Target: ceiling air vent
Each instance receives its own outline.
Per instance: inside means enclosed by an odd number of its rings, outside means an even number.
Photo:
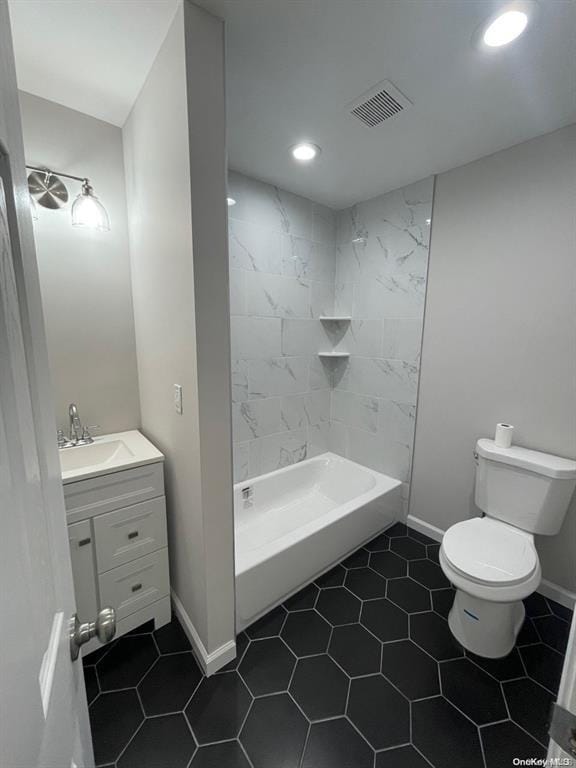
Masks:
[[[413,105],[389,80],[383,80],[348,106],[350,113],[369,127],[375,127],[387,120],[394,117]]]

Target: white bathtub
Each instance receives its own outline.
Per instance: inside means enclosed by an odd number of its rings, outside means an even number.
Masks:
[[[399,481],[331,453],[325,454],[238,484],[234,487],[236,597],[236,622],[238,633],[268,611],[398,519],[401,505]]]

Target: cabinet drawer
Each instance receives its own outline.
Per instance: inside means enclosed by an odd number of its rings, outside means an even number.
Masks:
[[[65,484],[64,495],[68,522],[70,523],[138,503],[145,500],[164,495],[163,470],[163,463],[159,462]]]
[[[169,577],[167,549],[162,549],[107,572],[99,576],[100,596],[100,605],[105,606],[111,606],[115,608],[118,621],[163,597],[169,594]]]
[[[68,534],[77,612],[80,622],[94,621],[98,611],[96,572],[94,557],[94,547],[90,519],[68,526]]]
[[[165,498],[161,497],[140,503],[93,518],[96,546],[96,554],[99,573],[103,573],[140,557],[167,546],[165,510]]]

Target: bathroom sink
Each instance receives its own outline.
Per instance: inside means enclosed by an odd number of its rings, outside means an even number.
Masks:
[[[95,437],[92,444],[60,449],[59,453],[62,477],[64,483],[84,479],[162,460],[163,456],[140,432],[135,430],[126,432]]]

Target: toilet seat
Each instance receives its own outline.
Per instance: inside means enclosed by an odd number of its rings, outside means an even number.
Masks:
[[[445,574],[454,585],[477,597],[498,602],[521,600],[537,588],[541,574],[540,566],[532,535],[500,521],[485,517],[472,519],[455,524],[444,534],[440,555],[440,564]]]

